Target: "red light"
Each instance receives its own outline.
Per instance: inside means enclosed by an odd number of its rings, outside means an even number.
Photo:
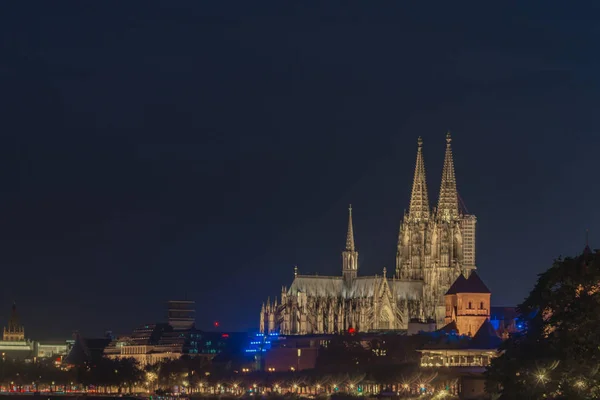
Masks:
[[[348,330],[349,335],[350,334],[354,334],[355,333],[355,329],[352,327],[351,326]]]
[[[222,338],[228,338],[229,336],[229,334],[222,334]]]
[[[215,321],[214,324],[215,327],[219,327],[219,322],[217,321]]]

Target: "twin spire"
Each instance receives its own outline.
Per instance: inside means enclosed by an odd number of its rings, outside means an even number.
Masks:
[[[439,197],[437,211],[437,215],[446,220],[450,220],[458,218],[459,214],[457,189],[451,145],[451,136],[449,131],[446,136],[446,149]],[[415,220],[428,219],[430,214],[429,203],[426,181],[424,160],[422,152],[423,141],[419,136],[416,164],[410,203],[409,210],[409,217]]]
[[[437,210],[439,215],[445,220],[451,220],[459,217],[458,198],[457,189],[451,144],[452,138],[449,131],[446,136],[446,147],[445,158],[443,167],[441,184]]]
[[[429,203],[426,180],[424,158],[423,159],[422,148],[423,142],[421,136],[418,139],[418,147],[416,163],[409,209],[409,215],[416,219],[429,219]]]
[[[443,167],[441,184],[437,210],[437,215],[444,220],[452,220],[459,217],[458,197],[451,143],[451,135],[449,131],[446,135],[446,149]],[[408,216],[414,220],[428,219],[430,215],[429,201],[426,181],[425,166],[422,148],[423,144],[422,138],[419,136],[416,162]],[[355,252],[355,247],[352,214],[352,206],[349,204],[348,226],[345,251],[350,252]]]

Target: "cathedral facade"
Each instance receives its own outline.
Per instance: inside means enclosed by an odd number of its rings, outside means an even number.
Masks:
[[[362,332],[384,330],[406,330],[410,320],[435,321],[439,327],[443,327],[446,311],[444,296],[454,281],[462,274],[467,278],[475,268],[475,237],[476,217],[467,213],[461,203],[457,190],[450,134],[446,135],[446,149],[439,196],[437,207],[432,209],[429,202],[421,137],[419,138],[413,184],[409,208],[401,223],[398,239],[395,272],[388,278],[385,267],[381,276],[358,276],[358,252],[355,245],[352,210],[350,206],[345,249],[342,253],[342,272],[340,276],[298,275],[296,267],[290,288],[282,287],[280,300],[268,301],[263,304],[260,314],[260,332],[277,332],[284,334],[320,334],[350,331]]]

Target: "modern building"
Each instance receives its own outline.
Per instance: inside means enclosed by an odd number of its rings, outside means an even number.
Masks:
[[[231,352],[241,353],[248,340],[247,333],[207,332],[196,329],[194,325],[195,303],[191,301],[168,301],[168,323],[161,323],[147,324],[137,328],[129,335],[113,339],[103,352],[106,357],[115,359],[122,358],[134,358],[142,365],[151,365],[164,361],[177,359],[185,355],[192,357],[203,357],[209,360],[220,354]]]
[[[161,340],[166,330],[172,333],[173,329],[168,323],[159,323],[157,324],[148,324],[134,329],[131,335],[117,338],[110,341],[103,353],[106,357],[114,359],[125,358],[134,358],[141,366],[150,365],[162,361],[179,358],[183,352],[183,344],[169,343],[165,346],[162,346]]]
[[[175,330],[190,329],[194,327],[195,323],[195,302],[186,300],[172,300],[168,302],[168,322]]]
[[[105,350],[111,341],[111,338],[85,338],[78,333],[75,333],[75,337],[73,345],[66,357],[64,359],[63,363],[67,365],[78,366],[86,364],[84,363],[96,362],[102,358]]]
[[[284,335],[297,334],[329,334],[346,331],[351,328],[358,332],[406,330],[410,320],[434,321],[439,329],[444,325],[445,311],[444,295],[458,276],[462,274],[467,277],[476,267],[475,257],[476,217],[466,212],[458,195],[450,136],[449,132],[446,137],[446,149],[437,208],[431,209],[426,181],[422,141],[419,137],[413,184],[409,208],[400,226],[396,258],[396,270],[393,277],[388,277],[385,267],[381,276],[358,276],[358,252],[355,243],[352,210],[350,206],[345,249],[342,253],[341,276],[300,275],[295,267],[293,282],[289,288],[282,287],[280,300],[268,301],[262,307],[260,314],[260,331],[264,333],[278,332]]]

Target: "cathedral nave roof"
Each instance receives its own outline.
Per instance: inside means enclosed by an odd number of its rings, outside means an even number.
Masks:
[[[379,276],[370,276],[358,277],[352,280],[349,287],[342,277],[334,276],[313,276],[299,275],[294,280],[287,293],[291,295],[296,295],[300,292],[312,297],[337,297],[350,298],[373,297],[378,290],[385,279],[392,293],[397,297],[415,300],[421,298],[422,292],[422,282],[414,281],[404,281],[392,280]]]

